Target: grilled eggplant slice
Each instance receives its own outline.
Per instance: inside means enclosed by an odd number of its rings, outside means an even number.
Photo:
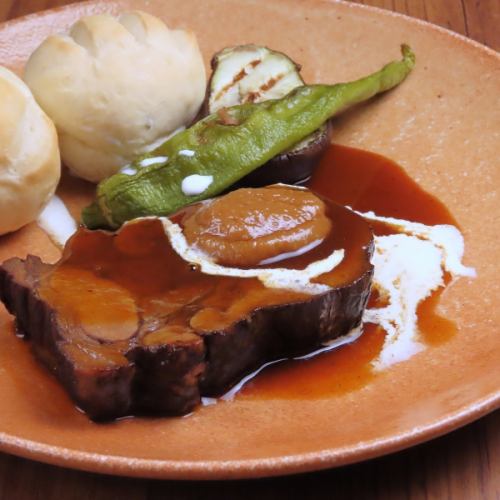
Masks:
[[[270,99],[281,98],[295,88],[304,84],[299,72],[302,68],[284,54],[261,46],[250,44],[226,48],[214,55],[211,64],[213,72],[209,84],[209,89],[207,103],[207,113],[213,113],[224,107],[228,107],[249,102],[260,102]]]
[[[223,108],[249,102],[260,102],[283,97],[295,88],[304,84],[300,71],[300,66],[284,54],[262,46],[250,44],[226,48],[214,55],[211,65],[213,71],[208,86],[204,110],[207,115]],[[330,126],[326,124],[289,150],[277,156],[241,180],[237,186],[258,187],[279,182],[291,184],[303,183],[310,177],[316,165],[330,143]]]

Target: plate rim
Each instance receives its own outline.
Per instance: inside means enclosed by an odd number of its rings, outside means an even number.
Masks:
[[[363,10],[376,13],[380,15],[402,19],[426,30],[430,29],[442,35],[450,36],[461,42],[465,45],[480,50],[486,55],[492,57],[500,63],[500,52],[484,44],[455,31],[422,19],[379,7],[357,3],[347,0],[315,0],[318,2],[332,5],[338,4],[354,10]],[[11,28],[14,24],[21,24],[27,20],[34,19],[40,16],[72,9],[76,6],[95,5],[100,0],[82,0],[68,4],[38,11],[22,16],[0,22],[0,30]],[[109,0],[104,3],[109,6],[114,5],[120,7],[120,0]],[[300,3],[300,0],[276,0],[285,3],[289,3],[293,2]],[[249,1],[247,0],[236,0],[239,1]]]
[[[251,479],[282,476],[322,470],[362,462],[394,453],[439,437],[462,427],[500,408],[500,391],[491,395],[429,424],[383,438],[359,442],[354,446],[330,448],[319,451],[273,457],[241,460],[201,460],[197,461],[146,459],[87,452],[55,445],[50,445],[0,432],[0,451],[10,453],[20,457],[49,464],[83,471],[117,476],[149,479],[202,480],[220,480]],[[358,455],[362,449],[364,457],[360,460]]]
[[[274,477],[322,470],[360,462],[397,452],[433,439],[458,429],[500,408],[500,388],[487,396],[427,424],[381,438],[359,442],[354,445],[326,449],[311,452],[241,460],[197,460],[199,461],[136,458],[83,451],[18,437],[5,432],[0,432],[0,451],[24,458],[58,466],[90,472],[127,477],[156,479],[223,480]],[[500,52],[464,35],[427,21],[382,8],[343,0],[317,0],[321,4],[342,5],[354,10],[372,12],[378,15],[402,19],[424,31],[433,31],[445,37],[451,37],[469,49],[476,50],[500,64]],[[96,5],[97,0],[85,0],[32,13],[0,23],[0,32],[35,18],[73,9],[77,6]],[[120,0],[111,0],[104,4],[111,10],[113,6],[120,7]],[[300,3],[300,0],[276,0],[282,3]]]

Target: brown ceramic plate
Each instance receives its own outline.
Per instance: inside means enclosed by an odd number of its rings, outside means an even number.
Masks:
[[[398,56],[400,42],[408,42],[416,51],[419,63],[410,78],[396,91],[336,121],[334,137],[337,142],[374,151],[395,159],[426,189],[441,198],[462,226],[466,241],[466,263],[477,267],[478,279],[458,281],[443,294],[439,311],[456,322],[459,331],[449,341],[421,352],[408,361],[394,366],[358,389],[326,398],[261,400],[248,398],[202,408],[187,418],[131,419],[105,425],[92,423],[74,407],[58,384],[32,360],[28,346],[12,334],[12,318],[0,310],[0,448],[7,452],[63,466],[115,474],[163,478],[236,478],[268,476],[320,469],[358,461],[407,447],[455,429],[497,408],[500,398],[500,344],[498,340],[499,309],[497,302],[500,278],[497,253],[498,238],[499,134],[500,59],[493,51],[437,27],[376,9],[319,0],[253,0],[157,1],[128,0],[78,4],[16,20],[0,27],[0,63],[19,71],[33,48],[49,33],[63,29],[85,14],[135,7],[160,15],[171,26],[190,27],[196,32],[207,62],[214,51],[232,43],[255,42],[281,50],[303,64],[306,81],[327,82],[355,78]],[[32,225],[13,235],[0,238],[0,259],[31,252],[53,261],[59,254],[42,232]],[[63,187],[74,208],[91,194],[89,187],[72,180]]]

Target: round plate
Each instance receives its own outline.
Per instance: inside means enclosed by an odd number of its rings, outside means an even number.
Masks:
[[[2,309],[0,313],[0,401],[0,448],[5,451],[54,464],[107,473],[160,478],[208,479],[258,477],[320,469],[358,461],[404,448],[445,433],[498,407],[500,385],[498,327],[500,315],[497,303],[500,278],[497,255],[499,208],[495,190],[500,184],[498,158],[500,59],[493,51],[439,28],[398,15],[357,5],[316,0],[210,0],[126,1],[77,4],[13,21],[0,27],[0,63],[20,72],[24,61],[41,40],[50,33],[63,30],[84,14],[138,8],[160,16],[172,27],[188,27],[195,31],[207,62],[215,51],[227,45],[254,42],[282,50],[303,65],[305,78],[308,82],[336,82],[358,77],[399,56],[399,44],[407,41],[415,50],[418,61],[413,74],[399,88],[335,121],[334,139],[338,142],[374,151],[396,160],[427,190],[441,198],[461,224],[466,241],[466,264],[477,267],[478,279],[462,279],[448,288],[441,298],[440,313],[456,321],[459,331],[453,338],[383,372],[361,388],[327,398],[259,400],[241,397],[233,401],[202,408],[185,418],[128,419],[106,425],[93,423],[76,411],[58,383],[33,360],[26,343],[12,335],[12,318]],[[0,238],[0,259],[31,252],[53,261],[59,253],[33,224],[15,234]],[[71,180],[64,188],[75,207],[91,193],[90,187]]]

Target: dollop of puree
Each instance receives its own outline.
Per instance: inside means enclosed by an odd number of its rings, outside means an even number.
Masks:
[[[245,267],[254,266],[281,255],[297,252],[317,242],[319,244],[330,232],[332,223],[325,213],[326,207],[322,200],[309,191],[280,185],[275,185],[256,189],[239,189],[219,198],[200,204],[199,208],[183,221],[185,237],[190,245],[195,246],[207,254],[216,262],[223,265],[235,267]]]

